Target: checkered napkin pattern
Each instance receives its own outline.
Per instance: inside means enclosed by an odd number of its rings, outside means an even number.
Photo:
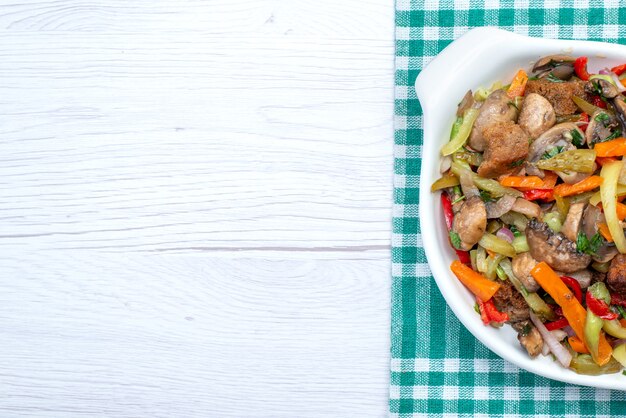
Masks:
[[[395,176],[392,265],[392,351],[389,413],[395,417],[607,417],[626,416],[626,392],[596,389],[565,384],[537,376],[522,370],[494,355],[465,329],[447,306],[431,276],[423,248],[418,214],[422,141],[422,112],[413,88],[416,75],[449,43],[473,27],[482,26],[495,26],[524,35],[547,38],[582,39],[626,43],[626,5],[615,1],[463,0],[449,1],[396,0],[395,150]]]

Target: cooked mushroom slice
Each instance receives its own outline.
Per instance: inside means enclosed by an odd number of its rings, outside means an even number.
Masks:
[[[615,131],[615,130],[620,128],[620,124],[614,114],[603,109],[599,109],[591,115],[589,123],[585,134],[586,142],[590,145],[603,141],[611,136]]]
[[[501,197],[501,198],[494,202],[490,202],[486,203],[486,208],[487,218],[490,219],[499,218],[506,213],[509,212],[516,202],[516,197],[509,195],[505,195]]]
[[[497,122],[510,121],[515,121],[517,117],[517,108],[512,104],[510,99],[504,90],[500,89],[491,93],[483,103],[479,111],[477,118],[474,123],[469,139],[469,144],[472,149],[479,151],[484,151],[486,143],[482,133],[483,129],[489,125]]]
[[[598,231],[598,225],[604,222],[604,216],[601,211],[597,206],[589,204],[585,208],[583,213],[582,232],[588,237],[593,237]]]
[[[527,132],[532,139],[539,137],[544,132],[556,124],[556,116],[553,108],[549,101],[539,94],[533,93],[529,93],[525,98],[522,105],[518,120],[518,124]]]
[[[590,79],[585,86],[585,91],[591,94],[595,94],[599,91],[605,99],[612,99],[616,97],[620,93],[616,87],[616,86],[606,80],[598,78]]]
[[[598,232],[598,224],[605,223],[605,219],[604,215],[599,208],[594,205],[589,204],[584,210],[582,224],[582,231],[588,239],[592,239]],[[592,257],[593,261],[600,263],[604,263],[612,260],[618,253],[617,248],[613,245],[603,240],[603,243]]]
[[[581,138],[585,136],[575,123],[565,122],[554,126],[546,131],[535,140],[531,145],[529,150],[528,161],[531,162],[538,162],[548,152],[555,148],[559,148],[559,152],[571,150],[577,148],[572,143],[573,136],[572,131],[575,131]]]
[[[623,297],[626,297],[626,254],[618,254],[612,261],[608,272],[606,278],[606,284],[609,288],[609,289]]]
[[[586,289],[590,285],[592,278],[592,272],[588,269],[584,269],[577,271],[568,273],[557,271],[555,272],[560,276],[568,276],[574,278],[580,285],[582,289]]]
[[[518,340],[520,343],[526,350],[531,357],[535,357],[542,352],[544,342],[542,336],[534,325],[530,321],[526,320],[510,324],[518,333]]]
[[[536,203],[527,200],[523,198],[517,198],[514,205],[512,206],[511,210],[515,212],[520,213],[529,217],[533,217],[538,218],[541,214],[541,207]]]
[[[533,218],[528,224],[526,230],[526,235],[530,253],[535,260],[547,262],[553,269],[569,273],[586,268],[591,263],[591,257],[586,254],[578,252],[575,243],[567,238],[561,233],[555,233],[550,229],[546,223],[540,222]]]
[[[538,263],[530,254],[528,251],[515,256],[512,260],[512,269],[514,274],[522,283],[529,292],[536,292],[540,287],[530,273],[531,271]]]
[[[487,217],[485,205],[480,197],[474,196],[466,200],[457,214],[454,219],[452,229],[458,234],[461,241],[461,248],[465,250],[471,249],[482,237],[486,229],[487,223]]]
[[[569,55],[561,54],[556,54],[554,55],[544,56],[537,61],[533,67],[532,70],[533,73],[538,73],[553,69],[553,68],[564,65],[573,67],[573,62],[575,61],[575,57]]]
[[[456,112],[457,117],[462,117],[464,114],[465,110],[469,109],[474,103],[474,99],[473,94],[471,90],[468,90],[468,91],[459,104],[457,110],[457,114]]]
[[[578,234],[580,228],[582,223],[583,213],[586,205],[583,201],[579,203],[575,203],[571,205],[568,212],[565,220],[563,223],[561,231],[570,241],[576,242]]]
[[[622,132],[626,132],[626,98],[622,95],[615,97],[611,102],[612,106],[616,113],[617,118],[620,123],[622,128]]]
[[[570,172],[554,171],[566,184],[574,184],[579,182],[591,176],[591,174],[587,173]],[[595,164],[594,167],[597,167]]]
[[[595,253],[591,258],[596,262],[601,263],[605,263],[611,261],[615,256],[619,254],[619,252],[616,247],[605,242]]]

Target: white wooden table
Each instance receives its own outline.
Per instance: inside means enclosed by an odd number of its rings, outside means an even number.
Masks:
[[[393,2],[382,0],[132,0],[86,1],[6,0],[0,7],[0,416],[73,417],[91,416],[140,417],[380,417],[387,412],[390,309],[390,225],[392,193],[393,93]]]

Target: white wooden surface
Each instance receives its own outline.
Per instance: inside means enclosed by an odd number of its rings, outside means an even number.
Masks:
[[[375,417],[386,416],[389,354],[390,243],[393,89],[393,2],[382,0],[219,0],[205,1],[127,0],[88,1],[6,0],[0,4],[0,416],[72,417],[76,416],[155,417]]]

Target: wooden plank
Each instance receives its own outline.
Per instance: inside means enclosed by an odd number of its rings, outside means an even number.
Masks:
[[[1,259],[4,280],[0,281],[0,329],[4,340],[0,351],[1,415],[72,416],[183,416],[187,417],[296,416],[385,416],[387,401],[389,334],[389,261],[294,259],[225,258],[189,256],[147,255],[95,255],[91,252],[49,252],[45,259],[36,254]]]
[[[3,3],[0,9],[0,28],[15,31],[35,31],[56,32],[60,31],[83,32],[103,31],[114,32],[150,32],[173,31],[180,32],[207,31],[226,36],[244,33],[265,34],[321,36],[380,39],[393,39],[394,10],[392,2],[381,0],[320,0],[313,2],[302,0],[188,0],[184,2],[172,2],[168,0],[135,0],[131,3],[124,0],[109,0],[105,3],[96,3],[85,0],[74,0],[70,2],[51,0],[22,0],[12,3],[8,0]]]
[[[55,35],[51,45],[49,33],[5,34],[0,49],[0,120],[0,197],[0,247],[29,246],[39,250],[88,248],[109,251],[185,251],[279,247],[339,249],[349,247],[379,249],[388,247],[391,190],[392,96],[391,84],[393,44],[389,41],[347,41],[280,38],[270,35],[233,39],[209,35],[164,33],[126,36],[74,33]]]

